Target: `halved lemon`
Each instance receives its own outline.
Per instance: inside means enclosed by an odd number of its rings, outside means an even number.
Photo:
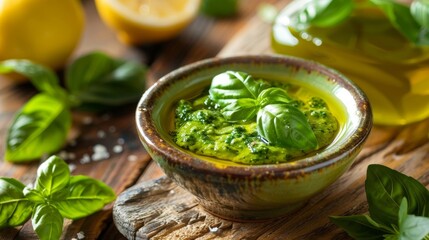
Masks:
[[[137,44],[152,43],[166,40],[179,34],[196,16],[199,10],[201,0],[96,0],[97,9],[103,21],[117,32],[118,38],[123,42],[129,44]]]

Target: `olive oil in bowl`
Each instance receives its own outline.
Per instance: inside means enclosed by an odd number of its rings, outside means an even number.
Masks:
[[[368,96],[372,106],[375,124],[390,125],[402,125],[421,120],[429,117],[429,46],[419,46],[411,42],[396,29],[383,12],[374,6],[361,2],[355,2],[356,7],[348,18],[340,23],[333,26],[325,27],[305,26],[295,27],[293,16],[310,1],[294,1],[284,9],[277,18],[272,30],[272,46],[275,51],[284,54],[291,55],[313,60],[322,63],[339,71],[358,84]]]

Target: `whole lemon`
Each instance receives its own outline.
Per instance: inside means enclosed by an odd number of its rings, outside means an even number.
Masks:
[[[84,13],[81,4],[78,0],[0,0],[0,60],[11,59],[28,59],[41,64],[57,69],[63,67],[69,57],[80,40],[84,25]]]

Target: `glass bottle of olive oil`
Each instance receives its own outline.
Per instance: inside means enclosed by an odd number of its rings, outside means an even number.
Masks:
[[[375,123],[385,125],[403,125],[429,117],[429,46],[418,46],[412,43],[397,30],[393,26],[382,11],[371,5],[358,2],[350,17],[336,25],[328,27],[319,27],[309,26],[299,29],[294,26],[292,17],[306,1],[292,1],[278,16],[272,30],[272,48],[279,53],[310,59],[319,62],[339,71],[359,85],[369,97],[372,106]]]

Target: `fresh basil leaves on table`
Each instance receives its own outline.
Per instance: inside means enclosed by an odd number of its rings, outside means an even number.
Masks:
[[[331,216],[331,221],[346,231],[349,235],[355,239],[391,239],[414,240],[429,239],[429,191],[418,181],[410,177],[382,165],[375,165],[369,165],[367,172],[367,178],[365,182],[365,187],[369,209],[369,215],[339,216]]]
[[[40,165],[37,171],[37,178],[33,187],[24,186],[22,183],[12,178],[0,178],[0,227],[13,227],[22,225],[31,217],[33,228],[41,240],[59,239],[61,237],[64,218],[73,219],[78,219],[94,213],[100,210],[107,204],[113,201],[117,197],[112,189],[101,181],[84,176],[71,176],[68,165],[61,159],[55,156],[52,156]]]
[[[145,87],[145,75],[146,69],[141,64],[129,61],[114,59],[102,53],[94,52],[83,56],[75,60],[66,70],[65,82],[66,88],[60,86],[58,78],[52,70],[27,60],[7,60],[0,63],[0,73],[17,72],[29,78],[34,86],[41,92],[33,97],[16,115],[8,131],[6,143],[5,159],[12,162],[22,162],[39,158],[46,154],[50,154],[60,149],[64,144],[71,126],[71,108],[78,108],[89,110],[98,110],[138,101]]]
[[[218,75],[213,78],[209,91],[210,99],[220,108],[223,115],[228,121],[250,121],[256,119],[258,134],[272,145],[283,147],[290,147],[308,150],[316,149],[318,145],[317,140],[304,114],[298,109],[291,104],[291,99],[283,89],[275,87],[270,87],[262,81],[254,79],[251,75],[241,72],[228,71]]]
[[[410,41],[418,45],[429,45],[429,1],[425,0],[416,0],[412,1],[410,6],[398,2],[393,0],[365,0],[370,4],[374,4],[382,10],[395,28],[405,36]],[[309,2],[301,10],[296,12],[296,17],[297,21],[294,23],[297,27],[309,25],[324,27],[332,26],[337,24],[349,17],[355,6],[354,0],[336,0],[318,1],[314,0]]]

